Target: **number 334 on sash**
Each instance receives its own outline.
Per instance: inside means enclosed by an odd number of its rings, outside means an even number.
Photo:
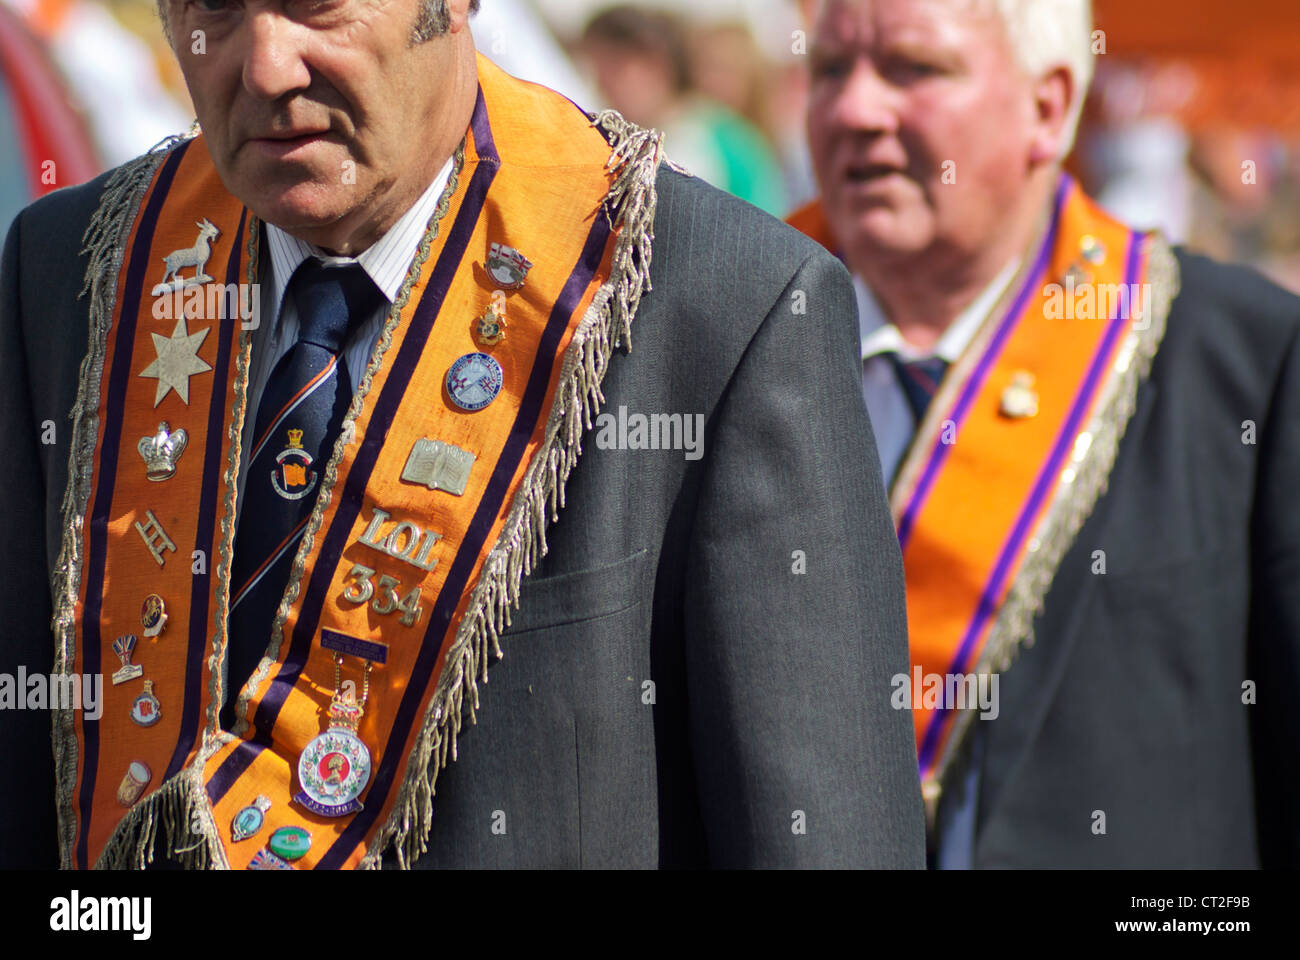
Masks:
[[[369,601],[372,610],[384,616],[398,611],[402,613],[400,621],[404,626],[413,626],[423,614],[423,608],[419,603],[421,591],[419,587],[413,588],[399,598],[402,585],[395,577],[381,574],[376,582],[373,579],[377,571],[361,564],[354,564],[347,577],[348,582],[341,596],[344,601],[359,605]]]

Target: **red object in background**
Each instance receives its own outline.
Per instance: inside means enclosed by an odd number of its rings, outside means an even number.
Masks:
[[[0,136],[16,139],[24,158],[24,171],[32,200],[61,187],[82,183],[96,176],[103,168],[86,125],[70,100],[64,83],[39,43],[16,15],[0,3],[0,94],[7,97],[13,115],[15,130],[0,131]],[[42,183],[43,163],[53,160],[55,164],[55,183]]]
[[[1155,97],[1147,113],[1173,115],[1192,131],[1218,126],[1253,127],[1300,132],[1300,0],[1094,0],[1095,26],[1105,34],[1106,54],[1099,58],[1099,72],[1109,63],[1137,65],[1151,77],[1169,80],[1165,88],[1187,88],[1172,105],[1167,98]]]

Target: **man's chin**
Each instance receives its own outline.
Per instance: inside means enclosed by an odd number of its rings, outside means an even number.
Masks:
[[[836,234],[855,261],[861,258],[891,261],[905,259],[922,254],[930,247],[932,237],[919,215],[902,213],[884,208],[876,208],[843,220],[836,225]]]
[[[324,187],[318,183],[307,181],[276,188],[260,185],[252,188],[239,198],[261,219],[288,231],[317,229],[336,222],[353,209],[353,196],[339,196],[338,188]]]

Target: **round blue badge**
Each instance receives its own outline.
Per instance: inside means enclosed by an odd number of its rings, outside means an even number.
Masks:
[[[499,363],[489,355],[477,352],[464,355],[455,361],[447,373],[446,388],[450,398],[461,409],[471,412],[480,410],[488,406],[499,394],[503,381],[503,371]]]

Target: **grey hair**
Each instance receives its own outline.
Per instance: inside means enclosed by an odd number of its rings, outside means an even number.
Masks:
[[[411,35],[411,45],[416,45],[446,33],[450,26],[450,14],[447,0],[421,0],[418,16]],[[479,0],[470,0],[469,15],[477,14],[479,7]]]
[[[993,0],[993,5],[1007,32],[1007,36],[1019,66],[1029,76],[1038,77],[1060,66],[1067,67],[1072,77],[1075,89],[1067,120],[1067,136],[1060,159],[1064,159],[1072,148],[1085,99],[1093,78],[1095,63],[1092,48],[1093,17],[1091,0]]]

